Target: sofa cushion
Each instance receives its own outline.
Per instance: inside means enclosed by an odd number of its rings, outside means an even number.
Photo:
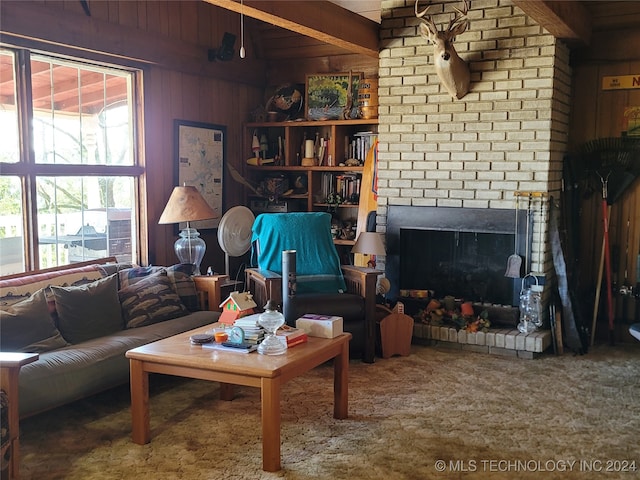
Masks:
[[[194,312],[200,310],[200,305],[195,284],[191,275],[193,270],[193,265],[189,264],[177,264],[166,268],[167,274],[171,280],[175,290],[182,302],[187,308],[189,311]]]
[[[220,312],[202,311],[179,318],[139,328],[122,330],[107,336],[41,354],[39,360],[21,368],[19,378],[19,404],[21,416],[31,415],[78,399],[129,381],[129,360],[124,356],[127,350],[193,329],[212,324],[218,320]]]
[[[9,307],[4,307],[0,312],[0,350],[6,352],[10,351],[17,352],[27,352],[40,353],[64,347],[68,344],[54,324],[49,311],[44,289],[40,289],[29,297]]]
[[[127,328],[139,327],[183,316],[189,313],[176,292],[171,281],[167,275],[166,269],[145,277],[126,287],[119,290],[118,294],[122,308],[122,311]]]
[[[124,324],[117,292],[117,275],[112,275],[85,285],[69,287],[54,286],[50,287],[54,297],[58,320],[58,326],[64,338],[69,342],[74,344],[113,333],[124,328]]]
[[[66,286],[75,286],[90,283],[103,277],[97,267],[97,265],[88,265],[80,267],[67,268],[57,271],[48,271],[40,273],[27,274],[20,276],[0,279],[0,305],[5,306],[14,304],[28,297],[40,289],[45,289],[51,285]]]
[[[193,269],[193,265],[189,264],[178,264],[168,267],[158,266],[136,267],[124,269],[119,271],[119,288],[122,289],[130,286],[149,276],[160,272],[164,272],[172,282],[174,290],[179,296],[184,306],[191,312],[199,310],[199,301],[195,285],[191,276]]]

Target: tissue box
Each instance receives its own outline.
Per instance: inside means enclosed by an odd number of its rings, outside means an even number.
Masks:
[[[309,336],[325,338],[333,338],[343,333],[343,318],[338,316],[311,314],[306,314],[296,320],[296,327],[305,331]]]

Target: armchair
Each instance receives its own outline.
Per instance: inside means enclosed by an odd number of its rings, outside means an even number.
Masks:
[[[306,313],[312,313],[342,316],[345,330],[353,335],[350,345],[351,356],[361,355],[364,362],[370,363],[374,362],[376,330],[376,278],[383,272],[370,268],[341,265],[330,231],[331,215],[323,212],[261,214],[257,216],[253,228],[251,267],[245,270],[247,289],[252,293],[257,304],[262,307],[269,298],[285,308],[283,312],[288,323],[292,324],[297,318]],[[296,265],[297,291],[283,300],[283,291],[287,292],[287,287],[283,288],[283,278],[282,253],[286,250],[296,250]]]

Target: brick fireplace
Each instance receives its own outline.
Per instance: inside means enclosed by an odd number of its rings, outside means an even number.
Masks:
[[[473,0],[469,12],[470,28],[455,41],[457,52],[469,63],[472,74],[470,92],[460,100],[453,100],[440,85],[434,69],[432,48],[417,32],[418,21],[413,12],[414,0],[382,0],[381,47],[379,66],[379,145],[377,230],[386,234],[393,206],[501,210],[513,212],[516,207],[515,192],[529,191],[544,192],[558,198],[562,182],[562,164],[567,141],[570,88],[569,50],[508,0]],[[531,271],[546,275],[552,268],[547,241],[546,215],[533,215]],[[458,1],[435,2],[432,8],[436,24],[446,22]],[[377,266],[384,269],[386,260],[381,258]]]
[[[562,182],[562,162],[567,143],[571,86],[571,73],[568,48],[537,24],[509,0],[471,0],[468,30],[455,39],[456,51],[469,64],[471,72],[471,91],[460,100],[453,100],[440,84],[433,66],[433,47],[417,32],[419,20],[414,17],[414,0],[382,0],[381,45],[379,61],[379,145],[377,230],[387,235],[394,227],[395,207],[427,207],[437,209],[447,208],[513,212],[516,207],[515,192],[539,192],[558,197]],[[531,270],[542,277],[551,275],[552,265],[546,240],[547,234],[546,215],[533,217]],[[459,1],[434,1],[430,10],[434,20],[442,29]],[[393,280],[394,247],[392,242],[389,259],[379,258],[378,267],[386,270],[389,262],[392,288],[398,289]]]

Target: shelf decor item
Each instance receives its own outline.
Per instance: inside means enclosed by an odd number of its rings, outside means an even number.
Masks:
[[[358,104],[352,99],[357,99],[357,91],[359,82],[362,77],[362,73],[323,73],[306,75],[305,98],[306,114],[307,120],[324,120],[353,119],[358,117]],[[345,109],[349,105],[350,109],[345,119]]]

